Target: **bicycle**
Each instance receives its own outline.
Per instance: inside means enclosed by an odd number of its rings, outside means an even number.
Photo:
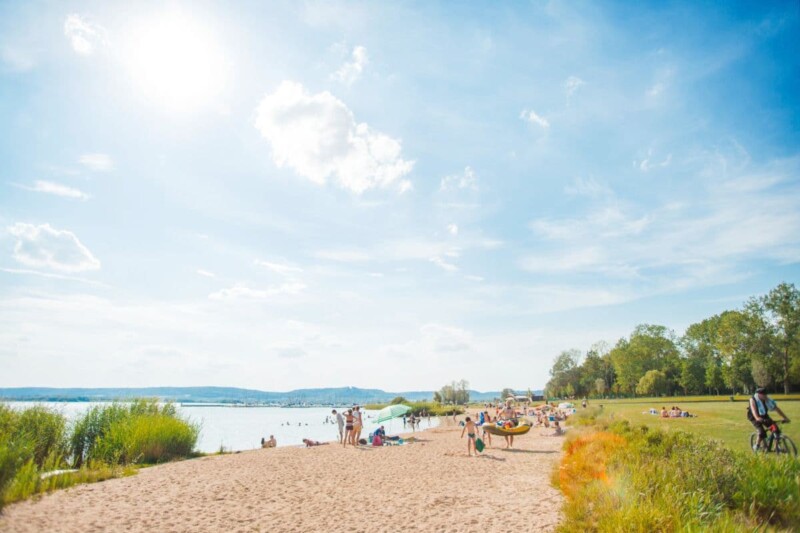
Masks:
[[[775,422],[768,427],[770,433],[766,439],[761,442],[757,449],[756,444],[758,440],[759,433],[755,432],[750,435],[750,446],[754,453],[762,452],[765,453],[775,453],[781,455],[785,454],[793,457],[797,457],[797,448],[793,441],[782,433],[778,424]]]

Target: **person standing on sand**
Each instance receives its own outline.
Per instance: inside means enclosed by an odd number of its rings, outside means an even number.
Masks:
[[[345,417],[345,433],[342,442],[343,447],[346,447],[347,443],[352,441],[352,435],[354,427],[354,418],[352,410],[347,410]]]
[[[477,428],[475,424],[468,415],[465,420],[465,425],[462,430],[461,438],[463,438],[465,432],[467,432],[468,442],[467,440],[468,454],[470,456],[472,456],[472,452],[474,449],[476,457],[478,453],[475,447],[476,440],[477,434]]]
[[[504,408],[501,412],[501,419],[505,421],[504,425],[506,423],[510,423],[512,428],[517,425],[516,410],[512,406],[510,401],[507,401]],[[504,436],[506,443],[506,448],[510,448],[513,447],[513,440],[515,436],[511,435]]]
[[[339,443],[343,442],[344,438],[344,417],[334,409],[331,414],[335,415],[337,426],[338,424],[339,438]]]
[[[353,445],[355,446],[359,444],[361,432],[363,427],[363,422],[362,413],[359,406],[356,405],[354,415],[354,426],[352,435]]]

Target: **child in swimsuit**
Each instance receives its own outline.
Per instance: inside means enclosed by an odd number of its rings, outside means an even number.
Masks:
[[[466,417],[464,426],[462,430],[461,439],[466,431],[468,438],[467,444],[468,448],[468,455],[472,457],[472,451],[475,450],[475,454],[477,457],[477,450],[475,449],[475,445],[477,432],[477,428],[476,424],[472,421],[470,417]]]

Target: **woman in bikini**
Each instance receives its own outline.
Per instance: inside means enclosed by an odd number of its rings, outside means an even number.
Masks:
[[[352,438],[354,426],[354,418],[352,410],[347,410],[345,417],[345,436],[342,443],[344,448],[348,442],[352,442]]]

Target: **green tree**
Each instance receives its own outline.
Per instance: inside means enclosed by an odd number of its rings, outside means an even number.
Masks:
[[[391,400],[390,404],[394,405],[395,404],[402,404],[407,403],[407,401],[404,397],[400,396],[398,396]]]
[[[681,371],[679,383],[685,395],[692,394],[702,393],[705,380],[705,360],[697,357],[685,358],[681,363]]]
[[[502,401],[504,401],[510,396],[515,396],[515,393],[513,389],[508,388],[504,388],[501,392],[500,394],[500,398],[498,398]]]
[[[666,392],[667,386],[667,376],[663,371],[657,370],[648,370],[639,381],[636,388],[636,392],[641,395],[650,396],[657,396]]]
[[[790,381],[790,370],[792,366],[793,359],[797,358],[800,339],[800,292],[793,284],[781,283],[766,295],[759,298],[754,298],[749,301],[746,308],[750,313],[761,318],[766,326],[768,334],[773,342],[775,349],[775,358],[779,362],[780,376],[784,389],[784,393],[788,394],[791,388]]]
[[[666,378],[666,392],[672,392],[676,385],[680,367],[680,361],[674,333],[663,326],[643,324],[636,327],[629,339],[621,339],[610,353],[610,356],[615,368],[618,383],[623,391],[634,394],[640,380],[648,370],[659,370],[663,372]]]

